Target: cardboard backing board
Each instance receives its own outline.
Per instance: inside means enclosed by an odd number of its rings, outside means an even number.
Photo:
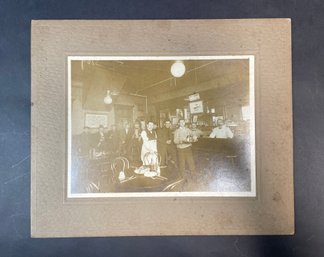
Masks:
[[[91,20],[33,21],[31,50],[32,66],[32,153],[31,232],[33,237],[67,237],[165,235],[247,235],[294,234],[293,177],[292,126],[291,23],[289,19],[248,19],[239,20]],[[255,59],[255,87],[256,197],[154,197],[67,198],[68,90],[68,68],[67,61],[69,56],[201,56],[203,55],[225,56],[230,55],[253,55]]]

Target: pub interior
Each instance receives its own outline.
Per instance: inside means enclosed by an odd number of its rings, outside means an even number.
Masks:
[[[249,59],[170,60],[88,60],[71,60],[71,193],[157,192],[246,192],[251,190],[250,127]]]

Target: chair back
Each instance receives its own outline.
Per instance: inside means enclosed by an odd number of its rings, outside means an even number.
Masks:
[[[112,175],[112,179],[114,183],[119,183],[119,178],[118,180],[119,174],[120,172],[124,172],[130,168],[130,165],[128,159],[124,157],[118,157],[114,159],[111,164]]]
[[[179,188],[183,186],[183,182],[185,181],[184,179],[180,179],[172,183],[165,187],[162,191],[165,192],[171,191],[175,192],[179,192],[183,190],[179,190],[180,189]],[[178,190],[175,190],[177,189],[178,187]]]

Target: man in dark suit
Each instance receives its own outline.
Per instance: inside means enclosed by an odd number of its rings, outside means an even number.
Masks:
[[[79,146],[78,151],[79,149],[79,154],[83,156],[88,155],[89,155],[89,152],[92,146],[91,144],[92,142],[91,134],[88,127],[85,126],[83,129],[83,131],[80,135],[80,139]]]
[[[105,151],[106,145],[106,139],[104,131],[104,128],[101,124],[99,127],[99,131],[94,136],[94,146],[98,152],[102,152]]]
[[[134,127],[134,129],[132,129],[131,146],[131,157],[130,161],[135,164],[141,163],[141,150],[142,146],[141,131],[140,124],[137,122],[135,122]]]
[[[121,155],[125,156],[126,158],[130,159],[131,153],[131,144],[132,136],[133,134],[129,124],[125,122],[124,127],[120,132],[121,150]]]
[[[164,124],[164,127],[157,130],[157,140],[158,154],[159,152],[161,158],[160,167],[164,167],[167,166],[168,156],[172,157],[171,158],[171,163],[172,161],[176,167],[177,165],[177,155],[175,146],[173,142],[173,135],[171,129],[171,122],[167,120]]]
[[[118,131],[117,130],[116,125],[113,124],[111,127],[111,130],[108,131],[107,136],[107,151],[112,154],[118,156],[120,151],[120,136]]]

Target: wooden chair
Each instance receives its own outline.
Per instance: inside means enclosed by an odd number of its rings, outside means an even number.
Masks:
[[[162,190],[164,192],[173,191],[177,191],[179,192],[183,190],[176,190],[174,189],[181,187],[181,189],[182,189],[183,183],[186,180],[184,179],[180,179],[172,183],[167,186]]]
[[[119,178],[120,172],[124,172],[126,177],[126,172],[130,167],[130,165],[128,159],[124,157],[116,157],[111,164],[112,176],[112,182],[114,183],[118,183],[120,182]]]

